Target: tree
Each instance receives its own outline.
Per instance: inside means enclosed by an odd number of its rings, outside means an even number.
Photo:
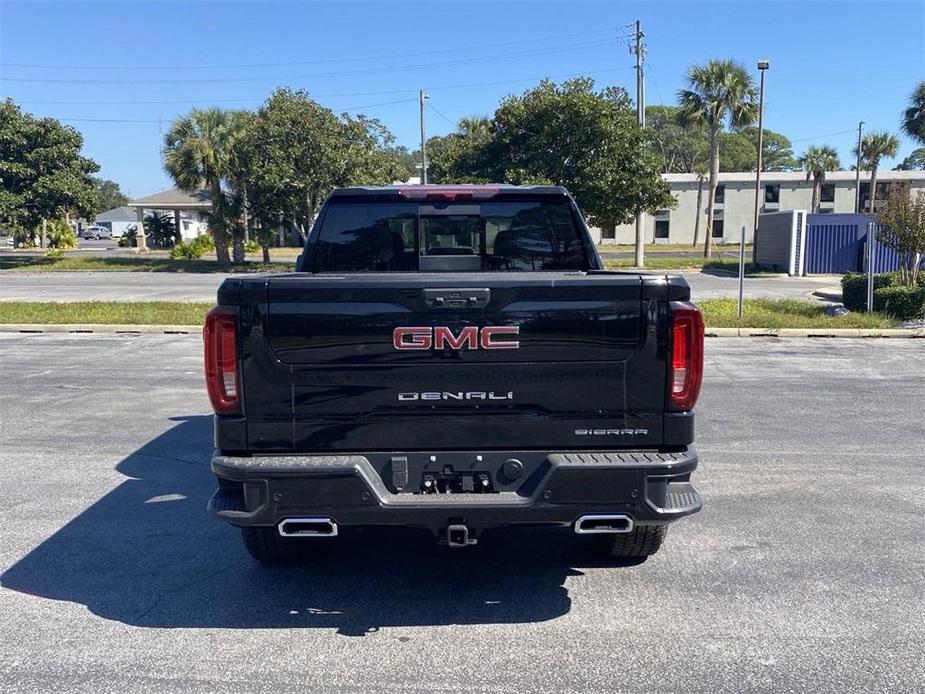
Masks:
[[[826,172],[840,169],[840,163],[836,150],[829,146],[810,146],[800,158],[800,164],[806,172],[806,180],[813,179],[813,186],[811,212],[816,213],[819,209],[821,189],[825,181]]]
[[[395,138],[379,121],[360,115],[353,118],[344,113],[339,117],[310,98],[307,92],[280,88],[272,94],[249,122],[235,149],[234,168],[228,177],[236,191],[247,190],[247,210],[259,226],[258,236],[265,249],[272,229],[287,225],[305,236],[324,198],[336,186],[388,184],[405,178],[406,172],[401,159],[391,147]]]
[[[163,247],[168,246],[172,246],[180,240],[179,232],[176,228],[171,214],[152,212],[144,218],[143,223],[145,233],[150,236],[154,245]]]
[[[495,112],[491,140],[483,145],[477,161],[481,173],[490,179],[518,183],[546,182],[567,187],[593,224],[606,228],[631,221],[638,211],[655,211],[677,205],[661,175],[662,162],[651,146],[646,134],[636,123],[634,110],[624,89],[611,87],[595,92],[593,79],[579,77],[557,85],[547,79],[522,95],[506,97]]]
[[[925,144],[925,81],[921,81],[915,88],[910,98],[910,104],[904,111],[902,117],[902,130],[906,135],[922,144]]]
[[[757,161],[757,149],[755,144],[744,134],[740,132],[719,132],[719,140],[720,172],[746,172],[755,170]]]
[[[646,108],[646,131],[650,138],[652,147],[663,161],[663,173],[695,173],[699,170],[707,168],[709,161],[709,138],[705,127],[686,125],[680,121],[680,108],[676,106],[654,105]]]
[[[799,162],[794,156],[791,141],[783,134],[764,128],[762,140],[762,172],[791,171],[799,167]],[[744,135],[748,138],[757,157],[758,138],[758,128],[753,126],[740,127],[738,132]],[[755,170],[757,161],[753,160],[748,170]]]
[[[913,199],[905,185],[893,188],[881,209],[876,214],[877,222],[882,226],[877,238],[886,245],[896,251],[900,259],[900,271],[901,281],[908,286],[915,286],[916,284],[923,254],[925,254],[925,194],[919,192]]]
[[[710,172],[708,206],[708,220],[704,251],[704,257],[710,257],[710,244],[714,213],[715,198],[720,164],[720,134],[727,122],[733,127],[743,127],[754,122],[758,114],[757,94],[753,80],[742,65],[732,60],[712,60],[705,64],[691,66],[686,77],[686,87],[678,92],[678,98],[681,108],[680,116],[683,123],[706,126],[709,135],[710,147]]]
[[[896,168],[896,170],[925,170],[925,147],[913,150]]]
[[[487,141],[491,136],[491,119],[485,116],[475,114],[460,118],[457,126],[459,134],[465,137],[479,141]]]
[[[896,136],[888,132],[872,132],[864,136],[861,142],[860,155],[862,169],[871,171],[869,194],[869,208],[871,212],[875,211],[877,172],[882,158],[892,158],[896,156],[899,144]],[[858,155],[858,148],[854,147],[854,154]]]
[[[93,160],[81,155],[83,139],[77,131],[52,118],[36,118],[22,111],[11,99],[0,103],[0,221],[20,230],[36,228],[43,220],[59,219],[72,212],[91,218],[99,209],[99,202],[91,175],[100,169]]]
[[[230,262],[228,250],[229,230],[225,198],[221,180],[229,174],[230,126],[232,118],[227,111],[212,107],[205,109],[194,109],[190,113],[175,120],[164,138],[164,168],[180,189],[190,193],[195,193],[204,187],[209,190],[211,199],[211,210],[209,214],[209,228],[215,242],[217,260],[221,267],[227,267]]]
[[[98,200],[98,206],[101,211],[107,211],[127,205],[130,199],[123,194],[118,183],[110,180],[94,177],[93,180]]]

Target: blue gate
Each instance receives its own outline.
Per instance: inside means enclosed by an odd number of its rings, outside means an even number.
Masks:
[[[805,274],[837,274],[860,270],[869,217],[865,215],[843,214],[809,214],[807,218],[807,225],[804,268]]]

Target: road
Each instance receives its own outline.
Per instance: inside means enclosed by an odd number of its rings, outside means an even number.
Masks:
[[[0,335],[0,501],[5,512],[0,528],[0,692],[308,692],[667,692],[919,692],[925,675],[925,543],[921,445],[925,390],[911,374],[925,373],[925,352],[918,341],[710,339],[697,431],[703,462],[695,480],[707,504],[703,512],[674,526],[662,553],[639,565],[600,563],[567,531],[537,530],[486,534],[477,548],[458,552],[437,548],[427,536],[398,531],[341,538],[312,564],[266,569],[249,560],[233,528],[208,520],[203,508],[214,486],[207,466],[212,434],[202,380],[198,336]]]
[[[0,274],[0,301],[87,301],[94,300],[117,301],[214,301],[217,287],[227,275],[221,274],[130,272],[63,272],[29,273],[7,271]],[[818,276],[795,278],[770,275],[746,277],[746,297],[810,298],[813,291],[839,287],[840,278],[831,276]],[[737,296],[737,279],[733,276],[692,272],[683,274],[691,284],[694,300]]]

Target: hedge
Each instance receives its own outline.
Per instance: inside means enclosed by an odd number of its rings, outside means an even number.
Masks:
[[[888,314],[902,320],[925,318],[925,287],[917,286],[913,287],[903,286],[887,286],[874,290],[874,310]]]

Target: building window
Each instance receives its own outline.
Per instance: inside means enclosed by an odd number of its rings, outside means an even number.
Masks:
[[[780,185],[778,184],[765,185],[765,204],[779,204],[780,200]]]
[[[835,203],[835,184],[824,184],[821,186],[820,197],[820,203]]]
[[[712,229],[712,238],[722,238],[724,235],[724,219],[714,219]]]
[[[715,204],[723,204],[725,195],[725,185],[718,185],[716,189],[715,196]]]
[[[654,239],[669,239],[669,233],[670,223],[668,219],[655,219]]]
[[[616,229],[615,225],[606,225],[602,227],[601,232],[602,239],[616,239]]]

